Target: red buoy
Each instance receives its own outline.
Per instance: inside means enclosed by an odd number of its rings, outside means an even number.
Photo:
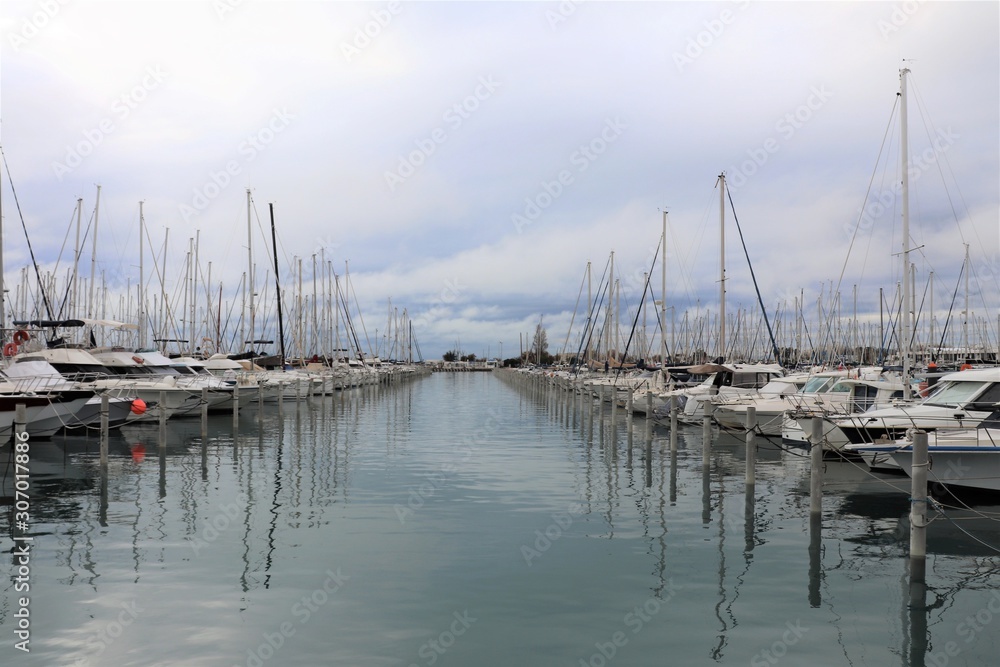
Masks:
[[[141,415],[145,413],[147,408],[145,401],[140,398],[133,399],[131,406],[131,410],[133,414],[137,415]]]
[[[140,443],[135,444],[130,446],[132,460],[136,463],[141,463],[144,459],[146,451],[144,445]]]

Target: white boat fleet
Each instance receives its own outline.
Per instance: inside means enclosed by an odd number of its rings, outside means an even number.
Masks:
[[[932,482],[1000,492],[1000,367],[971,368],[939,375],[931,386],[911,384],[913,398],[906,399],[903,377],[898,370],[875,367],[826,369],[820,367],[789,373],[774,365],[708,364],[671,369],[625,373],[542,369],[531,369],[524,372],[545,373],[573,390],[642,415],[653,405],[652,420],[669,427],[673,405],[678,425],[702,425],[707,416],[717,428],[739,434],[746,433],[748,407],[756,409],[755,433],[781,441],[783,446],[809,446],[814,417],[821,419],[821,447],[831,456],[860,459],[874,469],[909,471],[913,432],[928,432]]]
[[[204,405],[210,413],[230,413],[247,405],[320,395],[355,387],[380,383],[389,374],[410,374],[418,371],[413,365],[313,363],[294,368],[264,369],[249,359],[234,359],[220,353],[201,359],[188,356],[170,358],[155,349],[128,349],[121,347],[88,348],[70,344],[49,347],[41,337],[20,329],[15,335],[17,346],[7,348],[0,366],[0,439],[11,438],[19,405],[24,405],[25,426],[32,438],[45,438],[61,431],[95,431],[101,427],[102,397],[108,397],[108,427],[116,428],[128,423],[200,416]]]

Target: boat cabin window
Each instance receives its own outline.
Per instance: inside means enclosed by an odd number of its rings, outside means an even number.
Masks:
[[[994,411],[1000,403],[1000,383],[992,383],[990,387],[988,388],[971,403],[966,406],[967,409],[973,410]]]
[[[808,380],[801,390],[801,393],[822,393],[828,390],[833,383],[838,378],[830,377],[815,377]]]
[[[855,386],[852,404],[853,411],[858,413],[867,411],[875,404],[875,400],[878,392],[877,388],[869,385],[859,384]]]
[[[732,374],[732,387],[741,388],[759,389],[772,380],[776,375],[771,373],[761,372],[745,372],[737,371]]]
[[[64,377],[71,380],[81,382],[92,382],[107,378],[110,373],[105,367],[97,365],[66,363],[49,363]]]
[[[938,388],[923,402],[926,404],[954,408],[960,407],[969,401],[983,390],[988,383],[972,381],[951,381],[939,383]]]
[[[141,366],[108,366],[109,370],[114,374],[121,376],[126,376],[131,377],[147,375],[154,375],[155,373],[149,368]]]

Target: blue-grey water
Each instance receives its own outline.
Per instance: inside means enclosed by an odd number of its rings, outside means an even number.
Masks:
[[[683,429],[672,456],[667,431],[655,427],[647,444],[645,420],[635,419],[631,439],[622,412],[611,427],[609,408],[522,389],[486,373],[456,373],[295,403],[244,408],[234,433],[232,417],[212,417],[204,450],[199,419],[167,423],[167,447],[158,448],[158,427],[126,429],[112,440],[106,488],[101,481],[97,439],[61,438],[31,443],[30,593],[17,592],[18,557],[7,557],[0,606],[0,665],[238,666],[667,665],[997,665],[1000,654],[1000,595],[997,584],[1000,507],[984,504],[934,520],[928,542],[926,609],[910,609],[906,528],[909,502],[903,481],[868,474],[849,464],[828,462],[821,530],[809,530],[809,459],[764,444],[758,454],[756,489],[746,494],[742,440],[717,441],[703,467],[700,429]],[[30,596],[30,653],[15,647],[21,596]],[[14,468],[5,445],[3,497],[11,504]],[[14,553],[13,506],[2,517],[5,549]]]

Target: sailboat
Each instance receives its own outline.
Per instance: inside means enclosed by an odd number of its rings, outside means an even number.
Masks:
[[[903,398],[899,405],[849,416],[827,417],[824,427],[826,445],[831,448],[841,448],[858,453],[858,448],[847,445],[867,446],[879,440],[887,443],[904,437],[909,428],[926,430],[974,428],[990,415],[1000,398],[1000,368],[961,371],[943,376],[932,394],[918,403],[913,402],[912,374],[913,358],[911,347],[912,330],[911,317],[911,281],[905,277],[910,275],[909,165],[907,131],[907,79],[910,69],[900,69],[900,125],[901,131],[903,268],[900,349],[902,368]]]

